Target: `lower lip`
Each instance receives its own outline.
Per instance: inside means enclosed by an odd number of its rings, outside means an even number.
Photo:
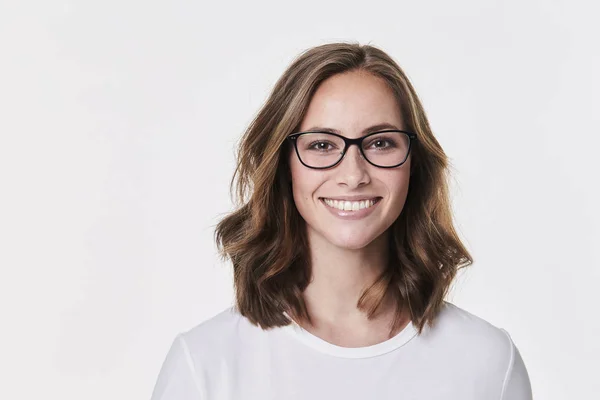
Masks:
[[[370,207],[354,211],[350,210],[341,210],[330,206],[326,204],[322,197],[320,200],[327,209],[334,215],[340,218],[347,220],[355,220],[364,218],[372,213],[376,207],[377,207],[381,200],[381,198],[377,198],[375,204]]]

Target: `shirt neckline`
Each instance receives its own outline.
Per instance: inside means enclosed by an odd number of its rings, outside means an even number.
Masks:
[[[338,357],[347,358],[364,358],[373,357],[385,354],[401,347],[413,338],[418,333],[411,320],[398,334],[382,342],[373,345],[360,347],[344,347],[333,344],[313,334],[297,324],[285,311],[282,313],[292,321],[289,325],[283,326],[283,330],[304,344],[323,353]]]

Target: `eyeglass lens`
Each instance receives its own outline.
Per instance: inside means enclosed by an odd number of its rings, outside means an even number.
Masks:
[[[369,136],[363,140],[362,146],[365,157],[371,162],[376,165],[384,167],[394,166],[403,162],[407,158],[410,142],[409,136],[401,132],[383,132]],[[313,167],[327,167],[336,163],[341,159],[344,148],[344,140],[337,136],[327,133],[309,133],[298,136],[297,141],[297,147],[300,159],[304,163]]]

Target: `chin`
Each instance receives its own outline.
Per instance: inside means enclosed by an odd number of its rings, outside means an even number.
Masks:
[[[355,250],[363,248],[369,245],[376,237],[366,236],[364,231],[359,234],[356,232],[348,232],[348,235],[344,235],[326,234],[324,236],[326,240],[337,247],[346,249],[351,250]]]

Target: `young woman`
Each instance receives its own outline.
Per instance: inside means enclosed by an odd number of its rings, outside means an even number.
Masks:
[[[234,267],[235,305],[176,337],[163,364],[151,400],[336,399],[523,400],[532,399],[530,381],[522,358],[508,332],[444,300],[458,269],[473,263],[453,226],[446,178],[448,160],[431,130],[418,96],[401,68],[384,51],[369,45],[330,43],[307,50],[289,66],[241,140],[236,171],[238,208],[217,225],[215,236],[222,255],[230,259]]]

